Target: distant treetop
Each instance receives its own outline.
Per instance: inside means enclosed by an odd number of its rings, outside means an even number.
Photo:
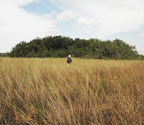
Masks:
[[[72,56],[75,57],[88,58],[107,59],[144,59],[144,57],[143,55],[139,55],[137,51],[136,50],[135,46],[132,46],[119,39],[116,39],[112,41],[110,40],[103,41],[98,39],[89,39],[89,40],[77,38],[75,39],[69,38],[71,37],[55,36],[47,36],[49,37],[41,38],[37,38],[29,42],[23,41],[16,45],[8,55],[7,53],[7,56],[14,57],[67,57],[67,56],[70,52]]]

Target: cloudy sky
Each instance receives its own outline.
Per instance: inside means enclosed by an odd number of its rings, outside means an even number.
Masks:
[[[103,40],[119,38],[132,45],[135,45],[139,53],[144,54],[144,0],[0,0],[0,52],[6,52],[11,50],[15,45],[21,41],[29,41],[37,37],[43,37],[51,35],[59,35],[68,36],[74,38],[97,38]]]

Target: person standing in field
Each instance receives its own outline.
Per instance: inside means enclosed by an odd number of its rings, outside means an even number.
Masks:
[[[72,63],[72,59],[70,54],[69,53],[67,60],[67,61],[68,64]]]

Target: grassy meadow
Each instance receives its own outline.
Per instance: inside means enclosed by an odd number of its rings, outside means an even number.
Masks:
[[[85,59],[79,59],[73,58],[72,64],[68,66],[65,58],[42,58],[44,59],[32,58],[27,59],[25,58],[0,58],[0,124],[15,125],[84,125],[140,125],[144,124],[144,61],[123,61],[107,60]]]

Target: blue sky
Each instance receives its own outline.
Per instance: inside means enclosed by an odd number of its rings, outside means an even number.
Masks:
[[[51,35],[59,35],[68,36],[73,38],[77,38],[77,37],[89,39],[90,38],[97,38],[103,40],[108,40],[108,39],[112,40],[118,38],[123,40],[131,45],[135,45],[139,53],[144,54],[144,7],[143,9],[144,4],[144,0],[84,0],[0,0],[0,32],[1,36],[0,43],[0,52],[6,52],[11,50],[15,45],[21,41],[29,41],[37,37],[43,37]]]
[[[57,7],[57,5],[49,0],[40,0],[39,2],[35,2],[29,3],[29,4],[22,7],[23,9],[30,13],[33,13],[37,15],[41,15],[39,16],[44,15],[50,13],[55,12],[59,13],[63,11],[61,9]]]

